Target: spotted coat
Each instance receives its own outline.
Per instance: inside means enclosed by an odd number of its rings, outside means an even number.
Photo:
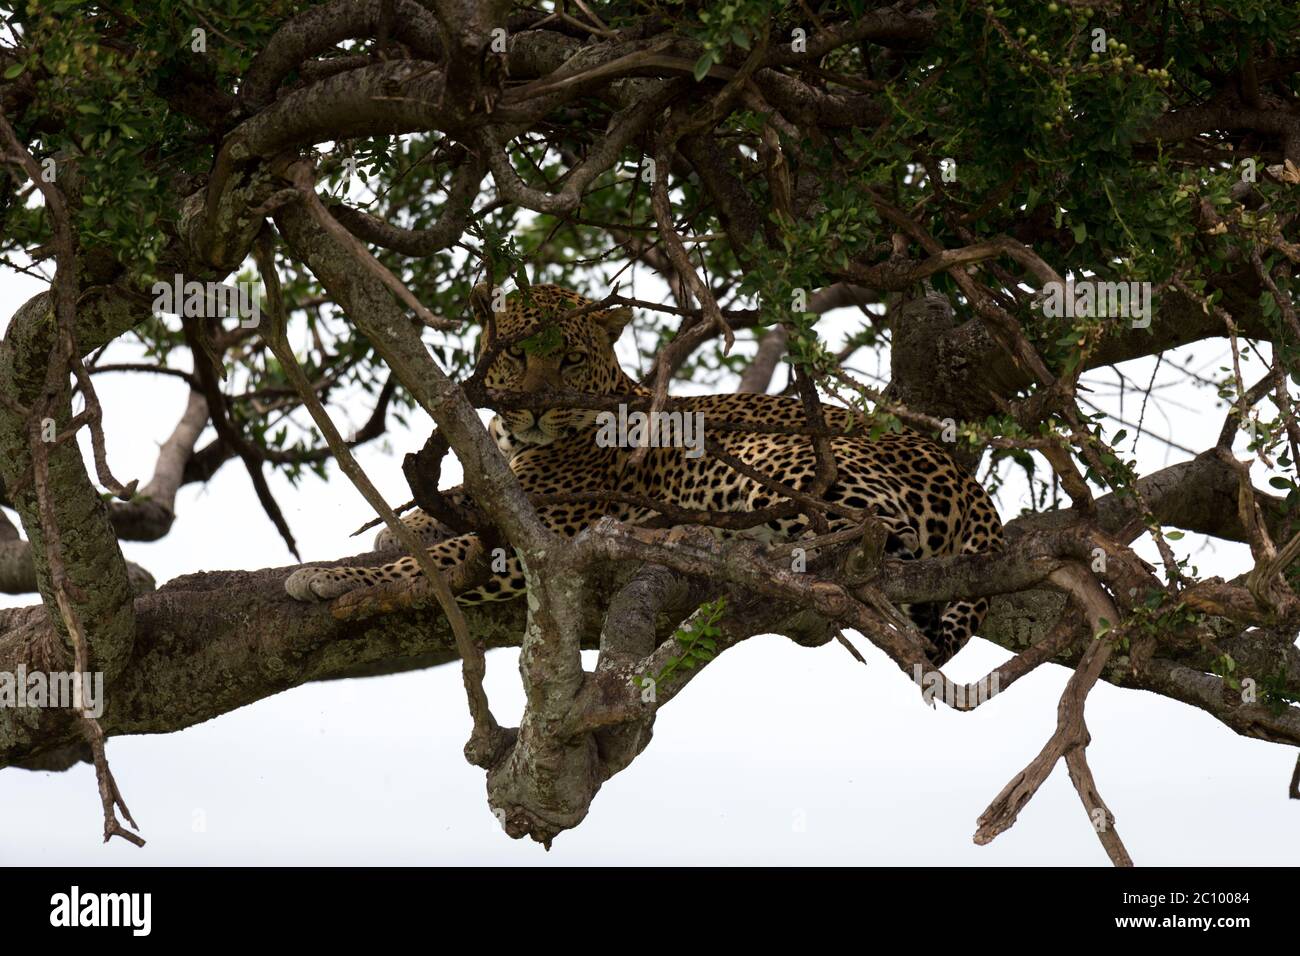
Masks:
[[[731,512],[756,510],[781,502],[780,494],[707,454],[689,458],[681,447],[652,448],[638,464],[630,463],[630,449],[597,444],[596,411],[583,409],[508,410],[492,421],[492,432],[524,490],[531,494],[619,491],[667,502],[682,508]],[[860,434],[830,439],[837,466],[837,479],[822,496],[826,501],[873,512],[889,531],[886,552],[896,557],[914,558],[994,551],[1002,547],[1001,522],[985,491],[934,442],[914,432],[889,432],[872,439]],[[591,301],[557,286],[533,286],[526,297],[517,292],[489,322],[481,296],[474,299],[482,323],[510,346],[502,349],[484,380],[489,387],[527,392],[551,385],[604,396],[645,392],[620,368],[612,346],[631,314],[625,309],[566,315]],[[778,396],[726,393],[681,399],[681,410],[705,415],[705,430],[725,451],[787,486],[806,492],[815,483],[815,453],[810,438],[798,435],[708,430],[708,421],[803,425],[802,403]],[[301,568],[286,581],[287,591],[300,600],[326,600],[360,587],[413,583],[422,575],[417,562],[408,556],[378,568]],[[904,609],[938,647],[935,664],[945,662],[973,636],[987,609],[986,599]],[[589,502],[542,506],[538,512],[549,527],[571,537],[606,514],[632,524],[647,520],[656,512],[629,504]],[[513,599],[525,591],[525,578],[516,557],[502,554],[488,583],[457,595],[460,603]],[[461,535],[434,543],[428,550],[439,567],[450,571],[482,553],[476,536]],[[767,523],[753,532],[769,540],[789,540],[813,532],[808,518],[801,514]],[[854,427],[854,416],[846,410],[827,406],[827,423],[844,432]],[[419,511],[404,519],[416,532],[429,533],[437,523]],[[831,531],[851,525],[849,517],[830,515]],[[377,544],[394,544],[386,531]],[[483,347],[495,340],[485,333]]]

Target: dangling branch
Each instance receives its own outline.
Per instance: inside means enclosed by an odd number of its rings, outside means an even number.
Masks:
[[[31,407],[27,425],[32,466],[32,483],[36,498],[46,561],[57,610],[74,648],[74,706],[79,716],[81,730],[92,751],[104,818],[104,843],[116,835],[141,848],[146,841],[121,825],[116,812],[119,808],[131,828],[138,829],[121,795],[106,757],[104,733],[85,698],[84,681],[91,677],[89,643],[83,623],[70,594],[74,590],[63,560],[63,543],[50,492],[49,450],[41,422],[57,418],[61,396],[66,395],[66,375],[80,366],[79,378],[85,391],[96,456],[102,480],[127,499],[134,492],[135,482],[127,490],[113,479],[107,465],[103,435],[99,430],[99,407],[80,360],[75,338],[76,303],[79,297],[76,243],[65,198],[55,183],[46,180],[30,152],[19,139],[5,116],[0,112],[0,137],[8,153],[5,159],[20,166],[43,194],[53,236],[56,271],[51,286],[59,335],[49,366],[44,407]]]
[[[446,579],[416,535],[395,514],[352,455],[346,443],[333,424],[298,362],[286,336],[286,315],[269,232],[263,232],[255,246],[255,255],[268,297],[269,314],[265,338],[331,449],[340,468],[420,566],[439,604],[449,620],[462,663],[462,670],[473,726],[470,742],[466,746],[466,757],[478,766],[491,766],[514,736],[501,728],[494,718],[484,689],[485,659],[483,650],[471,637],[462,612],[453,595]]]

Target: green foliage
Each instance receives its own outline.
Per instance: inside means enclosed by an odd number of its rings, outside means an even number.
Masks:
[[[717,651],[717,642],[721,635],[721,630],[717,625],[725,612],[726,598],[721,598],[701,605],[684,627],[676,631],[672,637],[682,649],[681,655],[670,658],[663,668],[653,679],[656,684],[661,684],[680,669],[690,670],[713,659]]]
[[[516,344],[527,353],[543,357],[551,356],[563,348],[564,342],[563,335],[556,326],[546,326],[539,332],[522,340]]]
[[[1258,688],[1261,693],[1261,701],[1267,706],[1274,715],[1282,714],[1288,707],[1300,704],[1300,695],[1289,689],[1290,684],[1287,668],[1280,663],[1276,670],[1257,681]]]
[[[109,9],[94,0],[25,0],[4,21],[24,36],[23,58],[5,71],[9,80],[24,74],[35,83],[36,100],[25,116],[26,129],[42,129],[35,153],[38,160],[53,159],[60,174],[75,162],[80,186],[76,225],[82,246],[103,248],[143,283],[152,278],[178,210],[169,201],[173,176],[209,169],[215,151],[211,131],[183,118],[169,102],[187,83],[206,82],[232,90],[256,51],[279,22],[305,4],[280,0],[124,0]],[[7,252],[43,241],[48,227],[39,219],[19,213],[4,223],[0,251]],[[206,30],[207,54],[193,52],[193,29]]]
[[[1197,204],[1227,214],[1241,209],[1229,193],[1242,176],[1239,162],[1190,162],[1144,136],[1153,120],[1168,110],[1201,103],[1250,50],[1267,48],[1278,63],[1300,59],[1300,6],[1264,0],[1208,0],[1164,18],[1154,2],[1125,8],[1018,0],[937,0],[934,35],[915,45],[846,44],[818,59],[812,77],[826,96],[866,96],[884,112],[883,119],[808,137],[793,136],[753,98],[737,100],[712,131],[721,157],[764,218],[762,240],[733,249],[722,217],[695,175],[677,165],[668,176],[673,219],[682,235],[710,237],[689,247],[691,262],[721,290],[723,307],[759,309],[756,328],[737,330],[742,342],[783,321],[791,327],[790,359],[813,376],[823,376],[835,358],[821,320],[799,298],[888,259],[898,227],[877,211],[880,198],[911,214],[933,242],[949,249],[1032,226],[1036,250],[1061,274],[1164,283],[1178,269],[1193,291],[1233,271],[1258,248],[1269,267],[1280,261],[1268,238],[1300,213],[1300,189],[1261,177],[1255,186],[1265,203],[1218,236],[1196,229]],[[77,238],[143,285],[172,271],[167,260],[183,198],[201,189],[220,142],[240,119],[230,111],[250,62],[285,19],[315,4],[302,0],[20,0],[4,20],[23,41],[6,60],[0,83],[34,85],[18,132],[61,171],[77,165]],[[599,296],[616,280],[633,293],[639,269],[632,249],[658,243],[642,136],[590,188],[577,215],[537,215],[494,200],[489,179],[474,207],[482,211],[456,246],[425,257],[376,253],[435,314],[468,319],[472,284],[554,282]],[[772,0],[625,0],[588,4],[606,23],[699,45],[687,108],[697,110],[721,88],[712,67],[737,68],[765,33],[771,49],[788,48],[797,27],[814,39],[821,25],[875,9],[863,0],[804,5]],[[418,232],[438,223],[465,146],[439,131],[323,143],[317,157],[323,187],[336,199]],[[580,95],[510,143],[510,161],[526,186],[551,191],[609,126],[613,110],[606,98]],[[336,397],[375,399],[387,373],[367,342],[326,303],[297,310],[290,331],[311,376],[330,376]],[[291,459],[316,439],[268,401],[287,383],[255,347],[228,352],[234,411],[257,441]],[[1103,317],[1050,319],[1024,302],[1004,301],[1055,374],[1069,375],[1115,320]],[[1085,423],[1090,456],[1079,465],[1099,489],[1131,487],[1135,467],[1112,423],[1099,416]],[[16,201],[20,180],[0,177],[0,254],[11,256],[49,241],[40,206]],[[773,192],[764,165],[774,135],[795,183],[815,183],[816,200],[804,215],[790,217]],[[1031,477],[1035,508],[1056,499],[1050,478],[1024,450],[1005,448],[993,455],[992,488],[1013,468]],[[744,365],[743,349],[726,356],[719,347],[702,349],[678,371],[682,378],[709,388]],[[451,374],[464,378],[474,364],[477,329],[467,320],[463,333],[431,336],[430,349]],[[166,361],[183,342],[174,317],[145,318],[131,333],[151,360]],[[957,422],[957,441],[968,448],[992,438],[1028,438],[1012,414]],[[643,370],[679,329],[674,316],[644,311],[636,321]],[[1293,469],[1281,416],[1256,423],[1253,446]],[[316,302],[322,291],[300,264],[279,263],[289,302]],[[878,317],[848,330],[848,344],[863,353],[882,352],[890,342]],[[1257,303],[1278,331],[1286,361],[1298,347],[1272,294]],[[840,394],[869,413],[876,433],[903,426],[864,395]],[[931,276],[935,289],[967,307],[949,274]],[[1228,369],[1215,383],[1226,401],[1236,396]],[[936,176],[944,159],[955,162],[955,185]],[[400,417],[413,404],[398,388],[392,412]],[[909,260],[928,255],[916,240],[905,237]],[[1035,435],[1065,432],[1065,422],[1050,419]],[[373,40],[349,43],[348,53],[374,53]],[[206,50],[194,50],[196,28],[205,31]],[[1280,274],[1280,291],[1289,296],[1295,280]],[[1103,50],[1093,51],[1096,29],[1106,31]],[[1188,261],[1194,244],[1208,253]]]
[[[1235,691],[1240,691],[1242,687],[1240,680],[1236,675],[1237,663],[1229,653],[1222,653],[1211,662],[1211,672],[1221,677],[1226,685]]]
[[[725,0],[725,2],[702,5],[695,11],[696,22],[686,20],[683,24],[683,32],[700,42],[704,50],[695,65],[693,75],[697,82],[703,80],[714,65],[723,62],[730,50],[749,51],[757,37],[765,31],[774,19],[786,11],[788,5],[780,0]],[[686,4],[666,3],[665,8]]]
[[[1123,623],[1123,647],[1127,648],[1133,640],[1144,637],[1159,640],[1190,632],[1193,628],[1203,625],[1207,619],[1205,614],[1188,607],[1185,603],[1173,599],[1163,591],[1153,590],[1147,593],[1143,601],[1134,607]]]

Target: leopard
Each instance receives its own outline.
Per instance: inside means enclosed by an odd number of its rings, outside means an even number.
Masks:
[[[818,446],[801,398],[761,393],[732,393],[674,397],[672,410],[701,416],[706,434],[725,455],[692,453],[679,446],[644,447],[609,440],[601,410],[585,407],[551,407],[553,402],[498,412],[488,427],[524,492],[532,496],[567,494],[569,501],[538,506],[541,521],[553,531],[571,538],[607,516],[632,526],[660,517],[651,505],[662,502],[688,511],[751,512],[783,503],[785,487],[805,495],[818,489]],[[752,534],[767,542],[792,542],[850,528],[866,513],[885,527],[884,556],[904,560],[994,552],[1003,548],[1002,523],[984,487],[933,439],[909,428],[868,429],[860,412],[825,402],[823,439],[835,458],[833,479],[818,496],[828,507],[822,520],[790,509],[752,529],[718,534]],[[494,311],[486,288],[476,287],[469,300],[480,328],[479,357],[490,359],[483,381],[488,388],[527,394],[556,389],[646,403],[653,389],[624,372],[614,347],[634,314],[626,306],[608,307],[561,285],[533,284],[510,294]],[[417,559],[408,555],[378,567],[302,567],[286,578],[286,591],[301,602],[328,601],[361,587],[414,588],[423,575]],[[936,648],[927,655],[940,667],[971,640],[988,610],[987,598],[900,607]],[[460,605],[517,599],[527,592],[526,576],[517,555],[497,553],[488,579],[455,595]],[[435,565],[449,575],[484,556],[484,547],[475,534],[454,534],[431,543],[427,550]],[[426,513],[417,510],[401,519],[426,540],[447,530]],[[375,545],[390,548],[396,540],[384,530]],[[834,512],[837,503],[860,516],[856,519]],[[467,498],[462,487],[450,491],[453,502]],[[754,426],[710,429],[709,422]],[[750,475],[736,469],[726,458],[742,462]]]

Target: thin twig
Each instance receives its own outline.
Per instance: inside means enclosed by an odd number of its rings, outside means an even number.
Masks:
[[[495,721],[483,686],[485,662],[483,650],[472,638],[462,612],[445,577],[417,536],[398,518],[352,455],[346,442],[338,432],[303,371],[287,339],[282,293],[268,231],[263,232],[255,244],[254,252],[268,297],[269,314],[265,338],[331,449],[340,468],[421,567],[439,604],[448,618],[462,662],[462,672],[474,729],[466,754],[478,765],[490,766],[506,742],[507,734]]]

